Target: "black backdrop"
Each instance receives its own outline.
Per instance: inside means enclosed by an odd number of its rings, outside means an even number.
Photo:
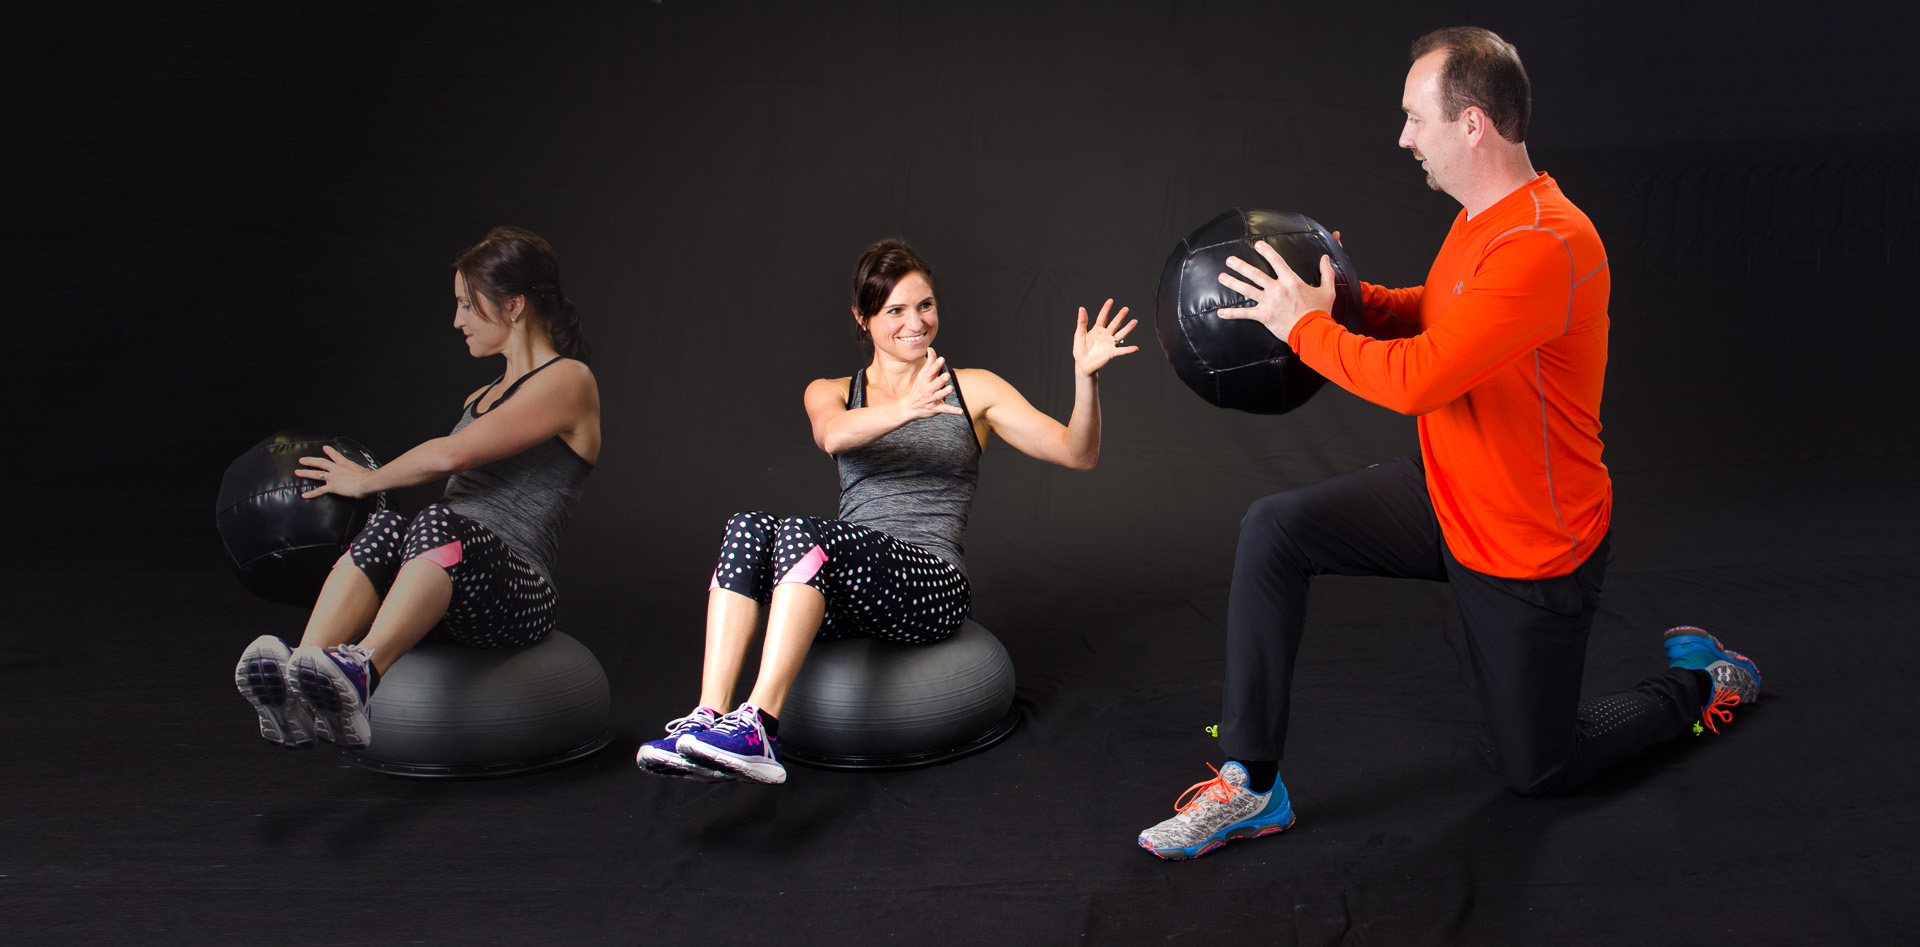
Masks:
[[[517,223],[549,237],[586,319],[605,406],[606,448],[561,560],[571,626],[605,657],[633,737],[684,709],[694,675],[699,597],[721,521],[732,511],[830,512],[834,466],[811,445],[799,399],[807,380],[858,366],[844,327],[851,261],[872,239],[905,236],[940,270],[944,352],[955,365],[991,367],[1057,417],[1071,404],[1067,347],[1074,307],[1113,297],[1148,321],[1159,264],[1177,236],[1234,204],[1298,209],[1339,230],[1363,277],[1396,286],[1418,282],[1457,209],[1395,145],[1406,44],[1425,29],[1466,21],[1495,28],[1521,48],[1535,86],[1531,155],[1595,221],[1610,251],[1614,292],[1605,456],[1621,488],[1615,574],[1732,567],[1816,549],[1829,561],[1879,557],[1875,592],[1904,597],[1915,585],[1905,497],[1913,475],[1916,323],[1904,291],[1919,255],[1920,89],[1908,47],[1917,19],[1909,5],[1384,3],[739,4],[671,1],[539,8],[514,3],[289,7],[231,4],[11,12],[6,105],[8,333],[26,344],[8,370],[14,508],[4,556],[11,599],[41,603],[21,674],[52,683],[102,673],[78,627],[150,649],[161,628],[192,629],[177,591],[202,604],[234,596],[208,516],[220,469],[255,439],[286,425],[353,435],[387,457],[450,426],[462,396],[498,370],[467,358],[450,326],[448,260],[495,223]],[[1049,640],[1090,599],[1213,602],[1226,578],[1238,516],[1251,498],[1413,450],[1413,423],[1332,388],[1284,419],[1216,412],[1180,386],[1143,329],[1144,350],[1104,373],[1105,451],[1092,475],[1045,468],[997,444],[989,450],[967,548],[987,618],[1034,627],[1015,651],[1031,716],[1072,704],[1061,693],[1123,684],[1076,675],[1085,630]],[[1180,732],[1208,719],[1219,652],[1196,644]],[[151,585],[161,599],[101,618],[82,604]],[[215,670],[253,630],[221,627],[201,662]],[[1199,745],[1141,783],[1176,791]],[[1716,610],[1722,587],[1679,602],[1675,620]],[[229,776],[269,767],[238,748]],[[224,695],[207,726],[240,713]]]

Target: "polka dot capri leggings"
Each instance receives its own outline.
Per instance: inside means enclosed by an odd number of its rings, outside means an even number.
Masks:
[[[802,582],[820,591],[827,601],[820,636],[829,638],[870,637],[909,643],[930,643],[952,636],[970,612],[970,584],[955,566],[922,547],[897,539],[882,531],[833,518],[809,517],[778,519],[764,512],[740,513],[729,520],[710,588],[724,589],[767,603],[776,584]]]
[[[557,599],[553,587],[488,528],[437,503],[428,506],[409,521],[407,517],[385,510],[374,513],[338,564],[350,562],[367,575],[382,598],[391,587],[402,564],[422,557],[445,568],[453,585],[448,610],[427,638],[476,647],[513,647],[529,645],[545,638],[555,627]]]

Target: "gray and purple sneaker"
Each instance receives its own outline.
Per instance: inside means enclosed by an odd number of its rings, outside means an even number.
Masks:
[[[263,634],[245,649],[235,669],[235,682],[239,691],[257,710],[260,734],[265,740],[291,748],[307,748],[312,745],[314,722],[305,705],[287,687],[287,674],[291,651],[281,638]]]
[[[779,784],[786,780],[787,773],[779,758],[776,740],[767,734],[758,708],[749,703],[742,703],[739,707],[719,719],[711,729],[680,736],[675,743],[678,754],[696,763],[725,771],[741,779],[768,784]]]
[[[292,652],[287,684],[312,714],[317,737],[341,746],[364,747],[372,741],[368,708],[373,674],[371,664],[372,650],[352,643],[323,649],[315,645],[303,645]]]

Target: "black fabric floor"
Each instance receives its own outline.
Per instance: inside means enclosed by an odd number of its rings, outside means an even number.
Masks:
[[[67,570],[7,572],[9,646],[0,664],[9,719],[0,830],[0,939],[19,944],[1181,943],[1380,944],[1888,944],[1920,941],[1914,894],[1920,736],[1912,712],[1919,558],[1911,539],[1920,461],[1881,459],[1640,472],[1620,478],[1615,558],[1589,658],[1589,691],[1619,689],[1659,663],[1658,633],[1672,623],[1699,623],[1758,660],[1768,691],[1718,736],[1683,739],[1629,763],[1569,797],[1532,801],[1510,795],[1492,768],[1447,588],[1433,583],[1328,579],[1318,584],[1286,776],[1300,817],[1296,829],[1178,864],[1155,860],[1133,842],[1216,757],[1203,727],[1217,718],[1225,589],[1160,562],[981,571],[976,616],[1004,639],[1017,664],[1025,723],[1008,741],[976,757],[915,771],[863,775],[796,768],[784,788],[691,784],[644,777],[630,765],[633,746],[690,703],[698,656],[700,587],[577,574],[567,629],[598,652],[614,683],[615,746],[578,765],[530,777],[478,782],[413,782],[351,769],[327,751],[296,753],[266,747],[230,683],[233,655],[257,632],[298,630],[296,614],[248,599],[205,541],[150,569],[107,557]]]

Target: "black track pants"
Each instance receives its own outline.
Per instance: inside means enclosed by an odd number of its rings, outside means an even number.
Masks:
[[[1599,601],[1610,543],[1604,539],[1587,561],[1571,574],[1538,580],[1503,579],[1475,572],[1455,561],[1440,533],[1418,458],[1405,457],[1256,501],[1243,519],[1230,595],[1221,747],[1230,758],[1245,760],[1283,759],[1294,664],[1304,628],[1309,580],[1319,574],[1418,578],[1449,582],[1461,615],[1489,730],[1512,789],[1524,795],[1545,795],[1570,789],[1619,761],[1684,732],[1708,698],[1699,672],[1669,669],[1643,681],[1627,692],[1579,704],[1587,639]]]

